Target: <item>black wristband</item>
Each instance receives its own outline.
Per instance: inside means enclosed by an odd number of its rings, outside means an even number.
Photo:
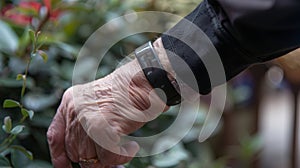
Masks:
[[[178,104],[181,102],[181,97],[169,79],[166,72],[161,64],[157,55],[152,46],[151,42],[148,42],[135,50],[135,55],[147,79],[152,87],[161,89],[165,94],[167,99],[166,102],[167,105],[170,106]],[[161,92],[156,92],[161,99],[164,100],[163,95]]]

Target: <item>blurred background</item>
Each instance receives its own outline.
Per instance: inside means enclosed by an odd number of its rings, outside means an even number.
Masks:
[[[183,16],[192,11],[202,0],[75,0],[35,0],[0,0],[0,123],[2,127],[0,131],[0,167],[52,167],[46,137],[46,132],[60,102],[63,92],[72,85],[72,76],[75,61],[80,49],[91,34],[104,24],[117,17],[129,13],[141,11],[164,11]],[[193,128],[181,142],[170,150],[155,156],[134,159],[125,166],[131,168],[221,168],[225,167],[240,168],[296,168],[300,166],[299,154],[300,149],[299,140],[299,115],[297,115],[298,96],[300,83],[299,69],[300,65],[300,51],[296,51],[269,63],[253,66],[228,83],[227,105],[217,129],[207,141],[199,143],[197,139],[204,120],[209,103],[202,103],[201,109],[196,109],[199,114]],[[131,36],[115,44],[106,55],[98,69],[97,79],[113,71],[124,56],[130,53],[138,46],[160,36],[156,33],[144,33]],[[153,135],[162,131],[172,124],[178,111],[178,107],[174,107],[133,134],[137,136]],[[164,23],[169,27],[175,23],[171,21]],[[92,64],[91,60],[86,60],[86,66]]]

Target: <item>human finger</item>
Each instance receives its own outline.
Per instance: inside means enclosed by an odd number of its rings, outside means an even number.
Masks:
[[[71,163],[67,156],[65,149],[65,130],[66,126],[65,125],[65,121],[62,114],[61,108],[59,108],[47,132],[47,137],[49,145],[51,158],[52,158],[52,162],[54,167],[64,167],[66,168],[71,167]]]

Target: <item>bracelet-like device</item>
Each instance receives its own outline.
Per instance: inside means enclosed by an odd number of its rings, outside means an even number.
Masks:
[[[152,87],[161,89],[165,93],[167,100],[163,100],[165,96],[160,92],[156,92],[161,99],[169,106],[175,105],[180,103],[181,101],[181,97],[180,95],[171,82],[168,77],[166,72],[161,64],[157,55],[153,48],[151,42],[149,42],[139,47],[135,50],[135,55],[147,79]]]

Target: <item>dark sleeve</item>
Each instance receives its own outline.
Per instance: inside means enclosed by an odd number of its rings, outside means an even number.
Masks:
[[[198,83],[199,92],[203,94],[209,93],[213,87],[229,80],[248,67],[253,64],[267,61],[283,55],[299,47],[300,47],[300,0],[208,0],[204,0],[197,8],[164,34],[162,36],[163,44],[167,51],[172,66],[175,71],[177,76],[182,79],[185,83],[189,84],[189,81],[184,78],[187,74],[186,69],[180,68],[181,66],[175,58],[175,54],[179,56],[188,64],[195,76]],[[186,21],[182,20],[187,20],[191,22],[201,29],[209,39],[217,51],[223,64],[226,76],[226,80],[212,83],[209,77],[207,67],[203,61],[212,56],[211,51],[206,51],[198,54],[187,44],[182,40],[186,34],[181,32],[189,30],[186,26]],[[192,31],[188,38],[195,38],[198,32]],[[199,48],[206,46],[199,44]],[[208,47],[208,50],[214,50]]]

